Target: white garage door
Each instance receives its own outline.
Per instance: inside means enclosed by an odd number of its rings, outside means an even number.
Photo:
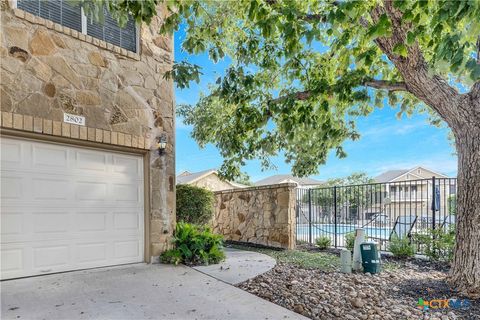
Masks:
[[[141,156],[110,152],[20,139],[1,138],[1,278],[5,279],[63,271],[143,261],[144,241],[143,161]]]

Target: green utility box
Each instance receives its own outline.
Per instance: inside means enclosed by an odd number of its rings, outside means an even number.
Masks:
[[[368,272],[372,274],[380,273],[381,267],[380,253],[375,242],[365,242],[360,245],[362,261],[362,265],[365,273]]]

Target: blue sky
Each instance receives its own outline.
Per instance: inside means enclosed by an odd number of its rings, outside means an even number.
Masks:
[[[410,118],[403,117],[400,121],[395,116],[398,111],[387,106],[382,109],[376,109],[370,116],[360,119],[357,123],[358,130],[361,135],[360,140],[344,142],[344,148],[348,155],[345,159],[337,159],[332,151],[326,164],[319,167],[319,175],[312,176],[321,180],[347,176],[353,172],[363,171],[372,176],[391,169],[406,169],[420,165],[451,176],[456,176],[457,170],[457,157],[453,155],[454,151],[447,137],[448,130],[434,127],[428,124],[425,115],[415,115]],[[202,150],[190,136],[191,128],[182,123],[181,119],[177,118],[176,129],[176,169],[177,173],[187,170],[193,172],[219,167],[223,160],[215,147],[210,145]],[[195,104],[201,92],[207,93],[208,84],[215,81],[228,65],[228,61],[222,61],[216,64],[211,63],[206,55],[189,55],[182,51],[180,45],[184,33],[180,31],[175,34],[175,61],[185,60],[202,66],[203,75],[199,84],[193,84],[187,89],[175,89],[176,99],[177,104]],[[290,173],[290,166],[285,163],[281,157],[277,157],[272,160],[278,169],[262,171],[258,161],[250,161],[243,169],[250,177],[253,182],[274,174]]]

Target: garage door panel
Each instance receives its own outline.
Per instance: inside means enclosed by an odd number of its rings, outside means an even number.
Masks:
[[[8,200],[21,200],[23,196],[24,192],[24,188],[26,185],[23,178],[14,176],[9,174],[2,176],[1,181],[1,198],[2,202]]]
[[[142,163],[138,158],[123,156],[113,155],[113,172],[116,173],[128,174],[129,176],[136,177],[141,180],[142,170]]]
[[[58,233],[60,232],[67,233],[70,227],[70,216],[68,211],[62,211],[60,212],[33,212],[32,216],[33,218],[33,232],[42,234],[47,233]]]
[[[119,230],[138,230],[140,227],[140,223],[138,215],[136,212],[115,212],[114,214],[113,212],[114,229]]]
[[[25,218],[23,212],[10,212],[6,211],[2,212],[1,221],[1,226],[2,242],[4,241],[4,237],[10,236],[10,235],[14,236],[19,235],[25,233],[24,224]]]
[[[140,254],[140,243],[137,239],[133,239],[129,241],[115,241],[114,244],[114,257],[118,259],[133,258],[138,257]]]
[[[40,169],[44,167],[54,167],[58,170],[62,168],[66,168],[68,163],[68,150],[63,147],[59,146],[49,145],[32,145],[32,169]]]
[[[80,169],[83,171],[107,172],[108,168],[107,161],[107,155],[99,152],[91,151],[75,151],[75,159],[76,157],[75,168]]]
[[[109,200],[107,191],[108,187],[107,183],[90,181],[81,181],[76,183],[75,198],[81,201],[85,200],[90,201],[90,200],[101,201],[101,202]]]
[[[1,250],[1,267],[2,273],[7,272],[21,272],[24,268],[24,248],[13,248],[9,249]]]
[[[141,186],[137,184],[120,184],[114,183],[113,186],[113,200],[117,201],[128,202],[139,203],[141,198],[140,194],[142,190]]]
[[[2,155],[9,149],[13,155],[2,157],[1,179],[2,183],[1,198],[1,231],[2,279],[135,262],[143,262],[144,238],[143,169],[143,159],[138,156],[16,139],[1,138]]]
[[[77,252],[76,261],[80,263],[86,263],[84,262],[90,263],[94,262],[101,263],[105,263],[107,260],[108,244],[104,242],[98,242],[94,243],[81,243],[77,244],[76,254]]]
[[[78,231],[83,232],[92,232],[107,231],[107,220],[108,212],[81,212],[76,212],[75,217],[75,225],[78,229]]]
[[[65,244],[66,245],[52,245],[33,247],[33,268],[37,269],[41,268],[40,272],[53,272],[57,269],[63,269],[60,267],[68,265],[70,258],[70,251],[69,245]]]
[[[22,153],[22,144],[9,142],[5,141],[6,142],[2,142],[1,153],[1,162],[2,168],[7,168],[11,166],[16,166],[20,165],[23,158]]]
[[[33,188],[32,193],[32,200],[68,200],[70,192],[70,181],[66,179],[55,179],[44,177],[32,178],[32,184]]]

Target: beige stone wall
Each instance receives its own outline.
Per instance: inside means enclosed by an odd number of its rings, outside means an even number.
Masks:
[[[210,190],[211,191],[217,191],[226,190],[234,188],[232,185],[226,182],[221,180],[216,174],[213,173],[209,175],[198,180],[193,183],[192,184],[192,185]]]
[[[295,185],[290,183],[267,186],[238,189],[215,192],[215,213],[213,221],[213,227],[214,231],[224,235],[225,240],[229,240],[252,243],[281,248],[292,249],[295,247]]]
[[[160,158],[157,152],[149,152],[150,164],[149,172],[150,180],[150,254],[157,255],[169,245],[175,221],[174,104],[173,83],[163,78],[165,72],[171,68],[173,57],[173,42],[171,37],[158,35],[161,18],[154,19],[150,26],[142,25],[139,53],[134,53],[35,16],[18,9],[12,9],[6,1],[1,0],[0,54],[1,64],[1,95],[2,127],[79,139],[134,148],[154,149],[152,141],[161,133],[166,133],[168,137],[167,153]],[[80,115],[86,117],[86,128],[63,124],[63,112]],[[160,7],[158,12],[166,12]]]

